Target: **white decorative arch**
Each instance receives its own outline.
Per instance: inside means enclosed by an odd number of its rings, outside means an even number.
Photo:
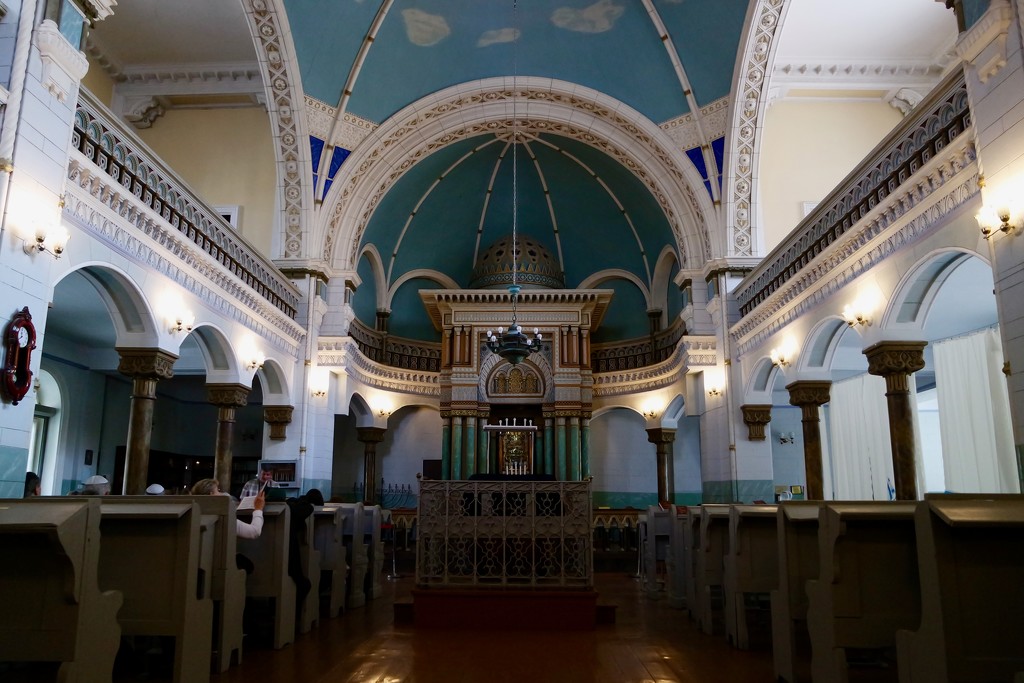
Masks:
[[[523,77],[514,81],[510,78],[494,78],[462,84],[442,90],[404,108],[366,137],[347,159],[324,202],[326,210],[317,223],[314,238],[323,245],[323,258],[344,270],[353,266],[363,233],[380,201],[407,171],[430,154],[462,139],[518,129],[530,133],[551,133],[578,140],[605,153],[630,170],[649,189],[672,227],[683,263],[696,267],[715,256],[711,236],[717,222],[715,209],[695,168],[662,129],[622,102],[597,91],[575,84],[551,79]]]
[[[78,272],[94,287],[109,314],[115,330],[117,347],[134,348],[159,348],[161,337],[156,317],[142,290],[127,273],[113,265],[103,262],[84,262],[63,273],[54,285],[55,289],[70,273]]]
[[[359,258],[366,257],[371,267],[375,287],[376,305],[377,310],[388,310],[391,296],[388,291],[383,261],[375,245],[369,243],[360,251]],[[354,271],[356,264],[353,264]]]
[[[621,269],[606,269],[593,274],[582,280],[578,288],[581,289],[594,289],[598,288],[605,282],[616,279],[621,279],[626,280],[632,283],[639,289],[643,296],[648,310],[652,308],[652,292],[638,276],[631,272]]]
[[[662,310],[662,318],[661,323],[662,327],[666,327],[668,323],[667,317],[668,313],[668,293],[672,280],[672,268],[679,263],[677,255],[674,250],[666,246],[659,255],[656,263],[651,288],[651,299],[648,307]]]
[[[404,283],[410,280],[418,278],[427,279],[437,283],[443,288],[455,290],[460,289],[459,284],[449,276],[439,271],[432,269],[414,269],[402,275],[391,286],[387,292],[385,306],[385,310],[390,310],[392,301],[395,295]]]
[[[942,285],[952,272],[972,258],[981,258],[977,253],[966,249],[954,248],[935,250],[921,259],[911,267],[896,287],[882,318],[881,328],[896,332],[922,331],[930,309]],[[912,297],[920,300],[912,303]],[[988,264],[988,259],[981,259]]]
[[[837,316],[828,316],[816,324],[808,334],[804,342],[800,347],[801,351],[798,358],[797,368],[798,372],[821,370],[828,370],[831,366],[832,360],[842,338],[847,324],[843,319]],[[815,359],[820,357],[821,363],[815,363]]]
[[[273,359],[267,359],[257,372],[263,393],[263,402],[265,406],[282,406],[291,404],[291,395],[287,380],[287,375],[280,363]]]
[[[539,374],[544,385],[542,403],[552,405],[555,401],[555,384],[551,366],[546,356],[542,353],[534,353],[522,362],[530,365]],[[477,400],[481,403],[492,403],[488,389],[488,384],[497,366],[507,363],[504,359],[494,353],[488,353],[481,361],[477,392]]]
[[[236,382],[238,377],[241,373],[241,368],[237,360],[237,355],[232,348],[228,336],[216,326],[210,323],[202,323],[196,325],[190,334],[194,339],[202,357],[208,383],[223,383]]]

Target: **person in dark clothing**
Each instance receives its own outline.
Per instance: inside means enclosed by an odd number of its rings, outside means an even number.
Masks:
[[[309,500],[308,494],[288,499],[286,503],[290,510],[290,528],[288,573],[296,585],[296,606],[297,614],[301,612],[302,606],[312,586],[310,579],[304,573],[301,561],[301,554],[300,547],[304,544],[306,525],[306,520],[314,513],[314,503]],[[322,503],[322,496],[315,488],[316,494]]]

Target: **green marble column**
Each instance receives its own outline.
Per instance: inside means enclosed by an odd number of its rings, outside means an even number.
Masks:
[[[569,457],[570,469],[568,478],[572,481],[579,481],[581,478],[581,455],[580,422],[579,418],[574,416],[570,418],[570,424],[568,429],[569,441]]]
[[[479,464],[478,470],[483,473],[488,473],[492,472],[489,457],[489,433],[483,428],[486,424],[487,419],[485,414],[481,414],[479,418],[478,443],[478,447],[477,460]]]
[[[442,422],[441,465],[441,474],[443,480],[451,480],[451,419],[449,415],[442,413]]]
[[[590,464],[589,460],[590,448],[590,417],[584,417],[581,421],[581,479],[585,480],[590,477]]]
[[[555,434],[557,459],[555,471],[554,473],[556,480],[567,480],[567,454],[566,431],[565,417],[556,417]]]
[[[466,451],[464,461],[464,477],[467,479],[476,473],[476,459],[477,455],[476,450],[477,443],[476,428],[478,418],[474,416],[464,417],[465,425]]]
[[[544,466],[543,473],[548,474],[554,474],[554,436],[553,419],[550,417],[544,417],[544,458]]]
[[[452,463],[452,471],[451,480],[463,480],[463,474],[462,456],[463,446],[463,422],[464,418],[460,416],[452,416],[452,455],[451,459]]]

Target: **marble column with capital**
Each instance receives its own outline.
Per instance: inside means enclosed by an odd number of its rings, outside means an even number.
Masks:
[[[208,401],[218,407],[218,418],[215,451],[214,476],[220,483],[223,490],[230,491],[232,484],[233,445],[236,409],[247,405],[247,398],[252,388],[238,384],[206,384]]]
[[[923,352],[928,342],[914,341],[881,341],[863,350],[868,362],[868,372],[873,375],[881,376],[885,379],[889,426],[893,463],[895,494],[897,500],[917,500],[916,450],[912,408],[909,384],[909,375],[924,368],[925,362]]]
[[[376,427],[356,427],[357,440],[364,443],[364,504],[371,505],[377,504],[376,485],[377,476],[376,459],[376,447],[384,438],[387,429]]]
[[[672,454],[672,444],[675,439],[675,429],[654,428],[646,430],[649,442],[655,444],[656,448],[657,472],[658,502],[664,506],[673,504],[674,488],[670,475],[669,465]]]
[[[147,487],[149,457],[151,445],[153,416],[155,407],[157,382],[161,379],[170,379],[173,375],[173,366],[178,356],[156,348],[118,348],[120,359],[118,372],[131,378],[133,382],[122,493],[129,495],[143,495]]]
[[[831,381],[798,380],[789,384],[786,388],[790,395],[790,404],[802,408],[802,429],[804,449],[805,481],[805,499],[810,500],[824,500],[822,453],[822,444],[820,428],[820,407],[830,401]]]

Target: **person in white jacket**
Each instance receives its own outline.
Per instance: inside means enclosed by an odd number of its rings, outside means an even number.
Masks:
[[[247,539],[256,539],[261,535],[263,524],[263,511],[265,504],[265,492],[261,491],[256,495],[250,498],[244,498],[239,505],[240,509],[245,509],[249,507],[253,510],[251,523],[236,519],[236,534],[238,538]],[[203,479],[193,485],[191,491],[192,495],[230,495],[221,491],[218,480],[214,479]],[[248,504],[251,499],[251,506]]]

